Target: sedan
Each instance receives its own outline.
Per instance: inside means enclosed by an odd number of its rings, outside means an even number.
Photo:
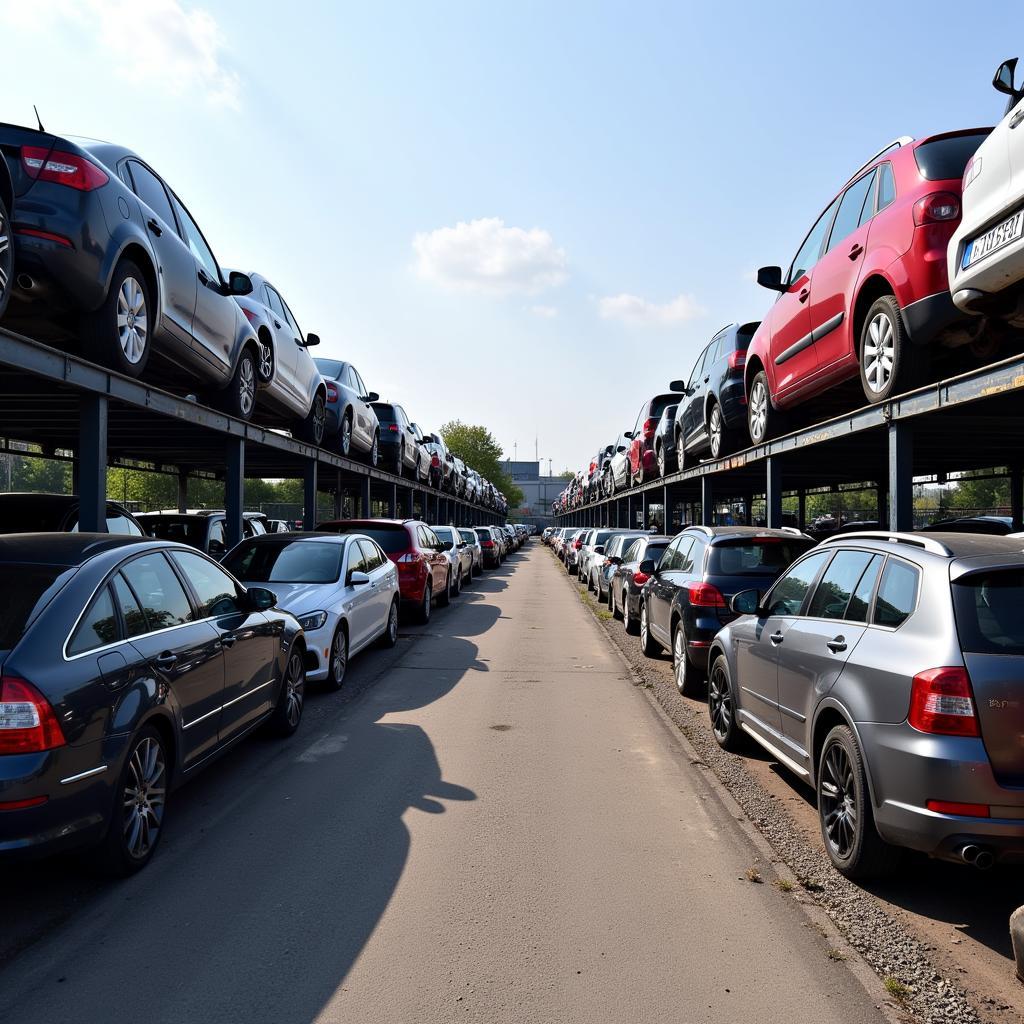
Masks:
[[[336,437],[339,451],[345,458],[357,453],[363,455],[371,466],[376,467],[379,461],[380,425],[371,403],[379,400],[378,393],[368,391],[356,368],[349,362],[319,357],[313,361],[326,382],[327,400],[327,433],[329,437]]]
[[[479,537],[473,529],[467,528],[462,528],[458,531],[463,541],[466,543],[471,555],[470,579],[481,574],[483,568],[483,551]]]

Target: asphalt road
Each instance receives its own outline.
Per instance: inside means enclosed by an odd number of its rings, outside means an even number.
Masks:
[[[745,877],[758,854],[639,691],[587,610],[568,594],[555,564],[536,542],[418,629],[407,629],[395,652],[373,651],[352,662],[348,696],[313,695],[300,733],[284,744],[253,738],[176,796],[162,849],[147,871],[119,885],[98,885],[65,860],[6,872],[0,934],[0,1019],[16,1022],[314,1022],[723,1022],[876,1022],[882,1019],[866,991],[783,893]]]

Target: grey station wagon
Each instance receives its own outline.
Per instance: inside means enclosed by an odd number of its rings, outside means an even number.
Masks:
[[[748,590],[734,596],[732,610],[744,614],[717,634],[709,654],[709,710],[714,733],[721,747],[736,751],[748,735],[815,789],[823,838],[834,865],[848,877],[864,877],[892,870],[902,847],[980,867],[1024,861],[1024,545],[1020,539],[976,535],[866,533],[829,539],[794,563],[765,596]]]

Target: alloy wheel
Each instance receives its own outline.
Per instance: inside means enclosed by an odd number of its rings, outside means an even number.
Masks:
[[[321,446],[324,438],[326,427],[326,408],[322,396],[316,395],[312,411],[312,425],[313,441],[316,446]]]
[[[687,688],[687,657],[685,647],[685,639],[681,624],[676,630],[673,645],[673,665],[675,681],[680,694]]]
[[[289,659],[285,682],[286,692],[286,718],[289,726],[293,729],[297,727],[301,718],[304,701],[305,674],[303,668],[301,659],[297,653]]]
[[[722,451],[723,429],[723,424],[721,410],[716,404],[712,409],[710,420],[710,447],[712,458],[717,459],[721,456]]]
[[[397,642],[398,634],[398,603],[393,601],[389,613],[387,628],[387,633],[390,644],[393,645]]]
[[[164,814],[166,791],[166,764],[163,750],[158,740],[152,736],[145,736],[136,746],[130,755],[123,796],[123,834],[126,848],[131,857],[137,860],[145,858],[157,842]]]
[[[666,462],[664,448],[663,446],[659,446],[657,453],[657,463],[660,477],[664,477],[666,474]]]
[[[351,451],[352,437],[352,423],[351,416],[346,414],[343,420],[341,430],[341,452],[343,456],[348,457]]]
[[[768,413],[768,399],[767,389],[763,380],[758,378],[753,385],[750,397],[749,420],[751,439],[756,443],[764,442]]]
[[[273,349],[271,345],[261,341],[260,346],[261,356],[260,354],[259,372],[260,378],[265,382],[269,382],[273,379],[274,373],[274,362]]]
[[[879,312],[869,323],[863,347],[862,358],[865,380],[873,393],[879,394],[887,387],[892,376],[895,361],[896,345],[892,322],[889,316],[884,312]]]
[[[242,355],[238,375],[238,396],[239,408],[244,419],[251,415],[254,405],[256,388],[255,383],[255,366],[251,355],[247,352]]]
[[[13,271],[13,251],[11,246],[9,225],[4,212],[4,207],[0,203],[0,310],[3,310]]]
[[[848,859],[855,845],[859,816],[852,765],[846,749],[835,741],[826,750],[822,758],[821,778],[819,784],[819,808],[827,840],[834,856],[841,860]]]
[[[376,433],[374,435],[370,452],[370,463],[371,467],[375,467],[378,465],[379,455],[379,439]]]
[[[724,667],[719,660],[714,666],[708,686],[708,696],[709,710],[713,731],[719,742],[724,741],[730,732],[732,725],[733,707],[730,683]]]
[[[119,342],[125,358],[130,365],[138,365],[145,354],[148,335],[148,320],[144,290],[135,278],[129,276],[124,278],[118,293],[116,308],[116,320]]]
[[[646,605],[642,603],[640,613],[640,634],[641,644],[645,649],[649,642],[648,625]]]
[[[340,628],[336,631],[332,646],[330,656],[330,663],[334,684],[340,686],[343,680],[347,666],[347,647],[343,632]]]

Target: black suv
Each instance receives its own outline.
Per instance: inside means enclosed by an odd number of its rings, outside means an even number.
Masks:
[[[640,637],[644,654],[652,657],[664,648],[671,651],[677,688],[688,697],[699,692],[706,675],[709,646],[719,630],[735,617],[728,604],[735,594],[748,589],[767,590],[795,559],[816,545],[813,539],[796,531],[734,526],[713,527],[691,526],[676,536],[656,564],[651,558],[640,563],[639,572],[649,577],[640,599]]]
[[[684,394],[676,414],[675,445],[679,468],[684,468],[687,458],[708,454],[716,460],[732,452],[738,433],[741,437],[747,421],[747,409],[744,382],[746,351],[759,323],[752,322],[742,325],[732,324],[719,331],[699,356],[686,384],[680,381],[673,382],[671,388]]]

